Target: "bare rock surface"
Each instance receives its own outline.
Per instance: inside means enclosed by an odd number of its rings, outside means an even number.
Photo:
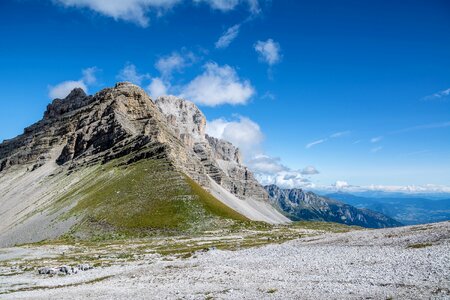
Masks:
[[[234,251],[211,250],[206,252],[199,252],[187,259],[162,257],[151,255],[136,261],[100,268],[70,276],[43,277],[33,272],[0,278],[5,287],[15,284],[35,285],[35,289],[25,290],[0,295],[6,299],[48,299],[64,295],[70,299],[120,299],[124,298],[143,299],[202,299],[210,298],[221,299],[450,299],[450,221],[428,225],[372,230],[363,230],[344,233],[333,233],[293,240],[285,243]]]

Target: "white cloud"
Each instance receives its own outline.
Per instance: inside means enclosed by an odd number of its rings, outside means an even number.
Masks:
[[[349,182],[337,180],[333,186],[337,189],[339,190],[341,189],[348,188],[350,185],[347,183]]]
[[[375,184],[363,186],[353,185],[345,181],[338,181],[334,184],[326,186],[315,186],[314,189],[322,192],[327,193],[335,191],[344,191],[350,193],[354,193],[358,195],[360,193],[371,192],[397,193],[414,194],[418,195],[423,194],[427,194],[434,193],[438,194],[443,193],[450,193],[450,186],[438,185],[433,184],[417,185],[409,185],[405,186],[397,185],[375,185]]]
[[[263,185],[267,185],[274,184],[281,188],[291,189],[294,188],[307,188],[311,189],[315,187],[315,184],[310,181],[302,176],[299,172],[295,171],[283,171],[276,173],[272,174],[256,173],[255,178]]]
[[[383,138],[383,136],[380,136],[372,138],[370,140],[371,143],[376,143],[380,142]]]
[[[308,166],[306,167],[299,172],[303,175],[315,175],[319,174],[319,172],[315,167],[311,166]]]
[[[214,9],[224,11],[228,11],[233,9],[238,5],[240,1],[238,0],[195,0],[193,1],[198,3],[203,2],[208,4]]]
[[[182,88],[180,97],[182,97],[193,101],[198,104],[209,106],[215,106],[223,104],[230,104],[234,105],[241,104],[246,104],[249,99],[254,95],[255,91],[253,87],[248,80],[241,80],[234,69],[228,65],[220,66],[213,62],[211,62],[204,65],[204,72]]]
[[[238,36],[240,28],[240,24],[237,24],[233,26],[227,29],[227,30],[219,39],[215,44],[215,47],[218,48],[227,48],[234,39]]]
[[[260,152],[260,146],[264,138],[259,125],[248,118],[239,116],[237,120],[230,121],[223,119],[216,119],[207,123],[206,129],[206,133],[211,136],[231,142],[241,150],[244,156],[244,159],[252,157],[257,153]]]
[[[230,11],[236,8],[239,4],[243,3],[247,4],[251,13],[256,14],[260,12],[260,8],[258,0],[194,0],[194,2],[199,3],[204,2],[202,3],[207,3],[211,8],[225,12]]]
[[[276,42],[271,39],[266,40],[268,41],[257,41],[255,45],[254,46],[255,51],[259,54],[260,60],[265,62],[270,65],[273,65],[281,61],[281,49],[279,43]]]
[[[133,23],[146,28],[150,22],[149,13],[152,12],[159,16],[161,16],[164,12],[173,8],[178,4],[184,2],[191,2],[198,3],[203,2],[207,4],[212,8],[223,12],[227,12],[232,10],[242,3],[246,3],[251,13],[255,14],[260,12],[260,7],[257,0],[195,0],[191,1],[181,0],[53,0],[54,3],[59,4],[65,7],[70,7],[84,9],[89,9],[105,16],[113,18],[115,20],[121,20]]]
[[[153,78],[151,81],[151,82],[147,88],[150,94],[154,99],[158,97],[163,95],[167,95],[168,93],[169,86],[160,78]]]
[[[426,193],[450,193],[450,187],[441,185],[429,184],[424,185],[420,185],[398,186],[376,185],[357,187],[359,190],[366,191],[373,191],[394,192],[411,193],[415,194]]]
[[[92,67],[82,70],[83,78],[82,77],[83,82],[89,85],[94,84],[97,82],[96,73],[100,70],[96,67]]]
[[[238,119],[231,121],[226,120],[222,118],[207,122],[206,131],[208,135],[229,141],[235,145],[242,151],[246,164],[254,174],[256,179],[263,185],[274,184],[284,188],[294,188],[307,187],[312,188],[314,185],[304,176],[310,176],[320,173],[312,166],[308,166],[301,170],[293,170],[282,164],[280,158],[273,157],[263,154],[261,147],[263,139],[263,134],[258,124],[248,118],[242,117],[238,117]]]
[[[312,147],[323,143],[327,141],[327,139],[321,139],[319,140],[318,140],[308,143],[305,147],[308,149]]]
[[[54,86],[49,86],[49,91],[48,95],[50,99],[60,98],[61,99],[65,98],[73,89],[77,88],[81,88],[88,94],[88,85],[96,84],[97,80],[95,73],[100,70],[96,67],[91,67],[82,70],[82,78],[78,80],[70,80],[62,82]]]
[[[247,163],[247,165],[253,172],[267,174],[273,174],[284,171],[288,171],[289,169],[285,166],[281,164],[281,162],[280,158],[272,157],[262,154],[258,154],[260,155],[256,155],[250,159]]]
[[[282,188],[313,188],[315,185],[308,179],[304,177],[314,175],[320,173],[312,166],[305,167],[303,170],[293,170],[283,165],[279,158],[275,158],[265,155],[258,155],[247,162],[247,164],[251,171],[254,172],[255,178],[263,185],[267,185],[274,184]]]
[[[161,74],[163,78],[170,78],[174,71],[180,72],[186,67],[192,64],[196,59],[195,55],[191,52],[188,52],[183,55],[177,52],[173,52],[173,53],[167,56],[162,57],[155,63],[155,67]]]
[[[448,88],[448,89],[440,91],[431,95],[424,97],[424,100],[436,100],[450,96],[450,88]]]
[[[79,80],[77,81],[65,81],[60,83],[55,86],[50,86],[49,93],[49,98],[53,99],[58,98],[62,99],[66,97],[72,90],[76,88],[80,88],[87,92],[87,87],[83,80]]]
[[[247,0],[249,7],[250,11],[254,14],[257,14],[261,12],[261,7],[260,9],[259,1],[257,0]]]
[[[124,67],[119,73],[116,77],[117,79],[125,81],[128,81],[137,85],[141,85],[143,80],[151,78],[149,74],[140,74],[137,70],[135,65],[130,63],[127,63]]]
[[[148,27],[150,19],[147,14],[151,9],[159,13],[172,7],[181,2],[181,0],[54,0],[54,2],[61,4],[67,7],[83,8],[87,8],[106,16],[114,18],[116,20],[122,20],[134,23],[143,27]]]

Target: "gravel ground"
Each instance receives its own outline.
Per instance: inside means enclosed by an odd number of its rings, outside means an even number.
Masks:
[[[450,221],[437,224],[378,230],[353,231],[348,233],[330,234],[294,240],[289,242],[235,251],[212,250],[207,252],[200,252],[187,259],[164,257],[155,254],[140,260],[104,268],[95,269],[74,275],[50,277],[29,272],[14,276],[0,276],[0,282],[8,285],[33,283],[39,288],[0,295],[2,299],[51,299],[60,297],[67,299],[124,299],[128,298],[143,299],[450,299]]]

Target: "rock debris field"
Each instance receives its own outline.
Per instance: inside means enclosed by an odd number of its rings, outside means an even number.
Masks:
[[[70,246],[60,245],[49,247],[41,246],[5,248],[0,250],[0,299],[52,299],[56,298],[73,299],[450,299],[450,222],[377,230],[360,230],[341,233],[322,233],[280,243],[235,250],[222,250],[212,247],[193,252],[189,255],[163,255],[145,250],[129,261],[118,255],[117,262],[69,275],[39,275],[37,267],[24,270],[15,269],[15,265],[24,260],[36,263],[42,262],[44,257],[55,257],[62,251],[80,251]],[[196,243],[209,245],[211,241],[200,241]]]

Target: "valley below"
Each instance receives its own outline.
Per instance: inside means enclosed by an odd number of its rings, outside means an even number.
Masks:
[[[144,298],[149,299],[373,299],[448,299],[450,295],[450,222],[393,228],[370,230],[331,223],[313,222],[299,222],[288,225],[253,224],[248,227],[207,232],[193,236],[157,236],[144,239],[105,241],[81,241],[55,240],[0,249],[0,299],[51,299],[55,298],[102,299]],[[50,275],[38,274],[39,267],[73,266],[79,264],[89,264],[93,269],[67,275],[60,274]]]

